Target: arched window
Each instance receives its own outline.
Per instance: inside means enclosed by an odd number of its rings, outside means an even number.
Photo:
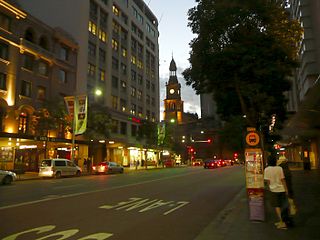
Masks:
[[[28,118],[29,118],[27,113],[25,112],[21,112],[19,116],[19,126],[18,131],[19,129],[19,133],[27,133],[28,129]]]
[[[30,28],[28,28],[25,33],[25,39],[29,41],[34,43],[35,41],[34,37],[35,39],[35,36],[34,31]]]
[[[0,131],[3,131],[4,129],[4,125],[3,127],[4,121],[4,119],[6,115],[6,111],[5,107],[1,106],[0,107]]]
[[[45,36],[41,36],[40,40],[39,41],[39,45],[43,48],[47,50],[49,50],[49,45],[48,40]]]
[[[174,102],[173,104],[172,102],[171,106],[171,110],[175,110],[176,107]]]

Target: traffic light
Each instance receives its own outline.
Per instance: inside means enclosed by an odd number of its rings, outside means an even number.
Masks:
[[[234,153],[234,159],[237,159],[238,157],[238,153]]]
[[[212,139],[208,138],[210,139],[207,139],[207,141],[209,144],[212,143]]]
[[[190,148],[190,152],[194,152],[194,148]]]

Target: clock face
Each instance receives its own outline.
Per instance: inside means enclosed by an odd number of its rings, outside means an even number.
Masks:
[[[169,90],[170,94],[174,94],[175,90],[174,89],[170,89],[170,92]]]

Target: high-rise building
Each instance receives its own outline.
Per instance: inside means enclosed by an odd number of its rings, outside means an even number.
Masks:
[[[320,126],[318,119],[320,118],[320,100],[319,96],[320,86],[320,2],[317,0],[290,0],[290,12],[293,19],[299,20],[304,31],[302,40],[300,43],[300,50],[299,54],[300,66],[296,70],[292,79],[292,89],[288,94],[289,103],[288,108],[293,114],[289,119],[283,131],[283,135],[291,147],[290,152],[290,156],[291,160],[302,160],[313,167],[317,167],[319,162]]]
[[[43,158],[56,156],[65,157],[68,151],[61,150],[71,146],[70,131],[69,136],[62,121],[49,131],[49,122],[42,121],[47,113],[39,111],[45,109],[45,103],[54,102],[56,111],[58,107],[58,102],[63,102],[63,97],[75,91],[78,44],[70,35],[60,28],[53,28],[16,6],[4,0],[0,0],[0,126],[0,169],[20,169],[28,171],[38,171],[38,162]]]
[[[54,27],[58,26],[71,34],[80,45],[77,61],[77,78],[76,91],[72,94],[87,94],[89,98],[89,108],[91,103],[98,103],[107,107],[112,120],[113,129],[107,143],[107,158],[118,162],[127,165],[135,158],[142,157],[135,155],[137,143],[136,137],[141,119],[155,122],[159,121],[159,73],[158,20],[151,10],[143,0],[59,0],[55,1],[49,0],[22,0],[18,3],[27,11]],[[96,89],[102,91],[102,96],[95,96]]]

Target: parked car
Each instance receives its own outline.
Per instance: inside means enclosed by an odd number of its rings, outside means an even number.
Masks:
[[[14,181],[15,181],[17,177],[16,174],[16,173],[9,171],[4,170],[0,170],[0,180],[1,184],[7,185],[5,184],[10,184]]]
[[[204,164],[204,168],[207,169],[211,168],[215,168],[219,167],[218,165],[218,161],[213,159],[209,159],[205,161]]]
[[[54,159],[48,159],[42,160],[39,170],[39,176],[44,177],[52,177],[59,178],[63,176],[80,176],[82,172],[82,169],[74,163],[67,159],[58,158]]]
[[[169,167],[173,167],[174,165],[174,160],[165,160],[163,164],[164,164],[164,167],[168,168]]]
[[[124,170],[123,166],[120,165],[115,162],[114,162],[104,161],[106,162],[102,162],[97,165],[92,166],[92,172],[96,174],[103,173],[123,173],[124,171]]]

